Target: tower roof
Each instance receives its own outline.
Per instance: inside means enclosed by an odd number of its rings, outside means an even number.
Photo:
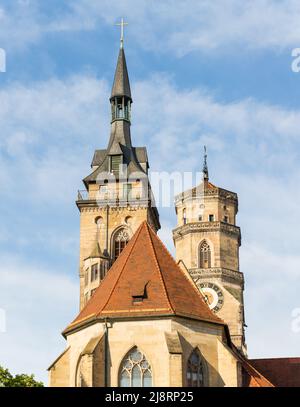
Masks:
[[[140,226],[126,247],[111,268],[105,278],[89,301],[72,323],[67,327],[64,333],[71,331],[74,327],[96,319],[132,317],[179,316],[225,325],[223,321],[210,310],[203,297],[195,285],[177,264],[161,241],[146,221]]]
[[[117,96],[125,96],[132,100],[131,95],[130,85],[126,62],[125,53],[123,48],[120,48],[115,74],[113,86],[112,88],[111,99]]]
[[[95,242],[93,249],[90,254],[85,260],[91,258],[102,258],[107,259],[107,257],[106,255],[102,253],[100,246],[98,242]]]

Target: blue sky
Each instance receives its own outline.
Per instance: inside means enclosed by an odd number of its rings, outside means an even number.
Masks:
[[[300,273],[299,236],[299,173],[300,74],[291,70],[291,50],[300,46],[300,5],[298,1],[242,0],[202,1],[86,0],[68,1],[0,0],[0,45],[7,53],[7,72],[0,74],[0,174],[1,189],[0,258],[0,307],[6,311],[7,331],[0,334],[0,362],[15,372],[34,373],[39,379],[47,381],[46,368],[65,347],[60,332],[76,314],[78,307],[78,266],[79,214],[75,204],[76,190],[82,188],[81,179],[88,174],[94,148],[105,148],[109,134],[109,98],[119,45],[119,29],[113,25],[123,16],[129,24],[125,34],[125,48],[134,101],[132,132],[134,146],[147,146],[152,171],[197,171],[201,169],[203,144],[208,145],[210,178],[213,183],[237,192],[239,196],[238,223],[242,229],[241,267],[246,279],[245,300],[249,357],[299,356],[299,333],[292,331],[292,311],[300,307],[298,290]],[[160,209],[162,228],[161,237],[173,252],[171,230],[176,225],[173,207]]]

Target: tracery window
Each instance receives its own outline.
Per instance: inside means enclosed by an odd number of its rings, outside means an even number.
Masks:
[[[211,266],[211,250],[209,244],[208,244],[205,239],[201,244],[199,250],[199,267],[202,268],[210,268]]]
[[[135,346],[125,357],[122,362],[120,367],[119,382],[119,387],[152,387],[152,372],[151,367],[144,354]]]
[[[187,364],[187,374],[186,372],[187,386],[190,387],[204,387],[204,371],[203,360],[201,355],[198,349],[194,349],[189,358]]]
[[[129,236],[128,232],[124,229],[120,229],[122,230],[119,230],[114,239],[114,251],[113,249],[114,256],[115,261],[119,256],[129,241]]]

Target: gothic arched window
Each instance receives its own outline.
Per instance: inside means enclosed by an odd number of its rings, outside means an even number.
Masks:
[[[187,364],[187,374],[186,372],[187,386],[190,387],[204,387],[204,371],[203,360],[201,355],[198,349],[194,349],[189,358]]]
[[[127,231],[123,228],[118,231],[114,237],[113,244],[113,255],[115,261],[119,256],[129,241],[129,235]]]
[[[122,362],[120,367],[119,380],[119,387],[152,387],[152,372],[151,367],[144,354],[135,346],[125,357]]]
[[[199,250],[199,267],[202,268],[210,268],[211,266],[211,250],[209,244],[208,244],[205,239],[200,245]]]

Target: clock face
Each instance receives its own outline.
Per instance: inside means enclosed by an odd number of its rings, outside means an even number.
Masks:
[[[222,308],[224,301],[224,296],[222,291],[219,286],[213,283],[205,282],[200,282],[197,284],[201,291],[205,297],[206,301],[210,308],[213,312],[217,312]]]

